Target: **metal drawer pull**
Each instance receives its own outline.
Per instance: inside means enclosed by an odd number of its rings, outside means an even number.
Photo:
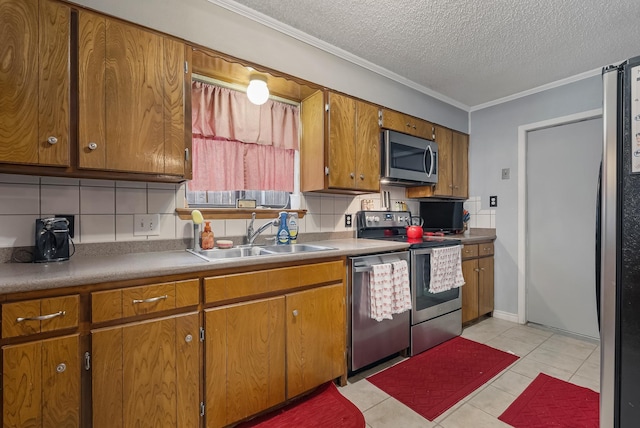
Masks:
[[[60,311],[55,313],[33,317],[20,317],[16,318],[16,322],[31,321],[42,321],[52,319],[61,316],[63,316],[67,313],[64,311]]]
[[[133,304],[144,303],[151,303],[156,302],[162,300],[164,300],[168,298],[168,295],[162,295],[164,296],[159,296],[151,298],[143,299],[134,299],[132,300]]]

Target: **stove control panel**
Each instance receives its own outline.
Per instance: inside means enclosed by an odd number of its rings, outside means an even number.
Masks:
[[[403,227],[407,226],[411,219],[411,213],[408,211],[361,211],[357,213],[358,222],[360,226],[366,228],[380,228]]]

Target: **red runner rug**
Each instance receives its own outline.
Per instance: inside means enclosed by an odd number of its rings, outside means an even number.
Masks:
[[[599,394],[587,388],[581,387],[541,373],[534,380],[523,392],[505,411],[498,419],[517,428],[543,428],[550,427],[583,428],[599,428]]]
[[[307,396],[299,400],[273,412],[237,426],[244,428],[252,427],[269,428],[365,428],[365,420],[361,411],[341,394],[332,382],[328,382]]]
[[[432,421],[460,400],[492,378],[519,358],[517,356],[461,337],[456,337],[370,377],[367,380],[427,419]]]

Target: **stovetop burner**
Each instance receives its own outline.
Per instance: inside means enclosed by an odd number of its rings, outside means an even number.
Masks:
[[[429,232],[421,238],[411,239],[406,236],[406,228],[409,224],[412,214],[408,211],[358,211],[356,214],[357,238],[363,238],[385,240],[397,242],[406,242],[410,244],[410,248],[427,248],[458,245],[461,240],[446,238],[440,234],[436,234]]]

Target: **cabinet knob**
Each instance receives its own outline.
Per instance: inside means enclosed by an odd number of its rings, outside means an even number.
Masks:
[[[412,126],[413,129],[416,129],[416,125],[414,123]]]
[[[480,268],[481,271],[485,271],[485,268]]]
[[[88,148],[93,151],[93,150],[97,149],[98,146],[97,143],[93,142],[91,142],[88,144]]]
[[[193,339],[192,335],[191,334],[187,334],[185,337],[185,342],[190,343]]]
[[[58,140],[55,136],[51,136],[49,138],[48,136],[47,142],[51,145],[57,144]]]
[[[64,373],[62,372],[66,371],[66,364],[64,363],[60,363],[56,368],[57,373]]]
[[[350,173],[350,177],[353,178],[355,177],[355,173],[351,172],[353,173]]]
[[[477,268],[473,270],[476,272],[480,272],[480,269]]]
[[[365,177],[364,174],[360,174],[360,179],[364,180]]]
[[[298,315],[298,310],[293,310],[292,313],[294,317],[297,317]]]

